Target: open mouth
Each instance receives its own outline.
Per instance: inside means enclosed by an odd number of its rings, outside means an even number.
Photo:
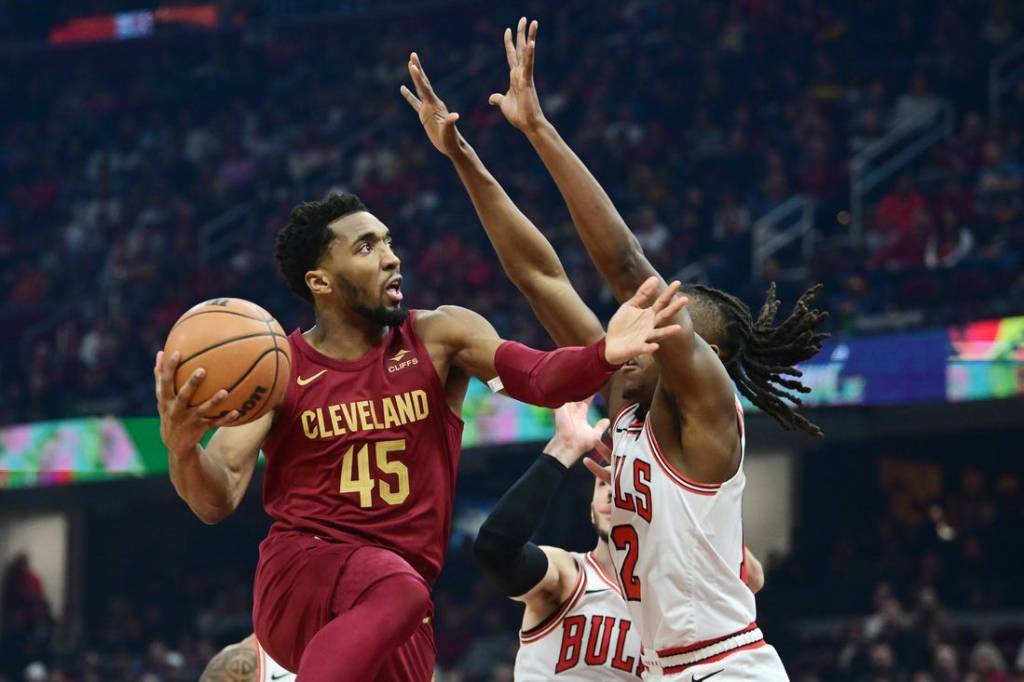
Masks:
[[[622,367],[622,371],[634,371],[639,369],[639,365],[635,359],[631,359],[625,363]]]
[[[402,280],[401,276],[397,276],[389,280],[384,289],[385,293],[395,304],[400,303],[403,299],[403,295],[401,291],[401,284]]]

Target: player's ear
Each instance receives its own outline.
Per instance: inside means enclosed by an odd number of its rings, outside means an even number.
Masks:
[[[722,357],[721,351],[719,345],[715,344],[709,344],[714,353],[720,358]]]
[[[326,271],[321,269],[318,269],[305,272],[305,281],[311,292],[315,295],[325,295],[332,293],[332,288],[330,280]]]

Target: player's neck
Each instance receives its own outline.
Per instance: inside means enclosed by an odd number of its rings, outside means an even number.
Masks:
[[[335,311],[317,311],[316,325],[304,334],[307,341],[322,354],[335,359],[345,361],[358,359],[380,344],[387,332],[387,327],[357,314],[348,315]]]
[[[615,566],[612,560],[609,547],[607,542],[599,538],[594,549],[590,551],[592,556],[608,576],[615,576]]]

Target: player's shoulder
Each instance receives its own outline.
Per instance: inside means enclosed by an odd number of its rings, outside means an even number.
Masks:
[[[479,331],[486,332],[493,332],[493,328],[483,316],[476,312],[462,306],[446,304],[431,310],[415,310],[415,324],[417,336],[426,341],[445,341],[457,338],[461,338]]]

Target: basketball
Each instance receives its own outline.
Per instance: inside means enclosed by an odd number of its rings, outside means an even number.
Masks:
[[[291,369],[291,353],[287,338],[278,322],[263,308],[251,302],[235,298],[218,298],[205,301],[191,308],[179,318],[169,333],[164,348],[166,358],[177,350],[181,359],[174,376],[175,392],[179,391],[196,369],[205,368],[206,375],[190,401],[190,407],[200,406],[222,388],[228,391],[228,396],[209,417],[218,418],[238,409],[240,415],[234,425],[246,424],[262,416],[279,403],[284,394]]]

